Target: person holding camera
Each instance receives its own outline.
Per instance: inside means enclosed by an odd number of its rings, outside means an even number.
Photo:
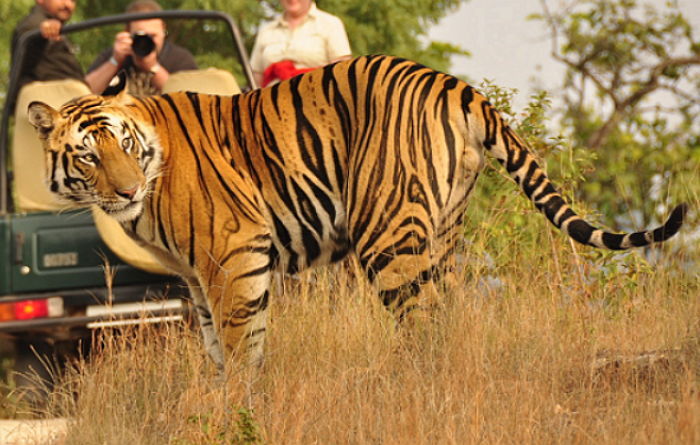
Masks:
[[[125,31],[117,33],[112,47],[100,54],[89,68],[85,80],[92,91],[98,94],[104,91],[117,73],[121,70],[126,70],[130,94],[140,96],[159,94],[170,74],[177,71],[198,69],[196,63],[191,53],[186,49],[165,40],[166,34],[165,23],[160,19],[149,19],[129,22]],[[152,0],[136,0],[127,7],[126,13],[156,12],[162,10],[159,4]]]
[[[75,9],[75,0],[36,0],[31,12],[18,23],[13,33],[12,40],[12,49],[13,63],[20,37],[26,32],[39,29],[40,35],[28,43],[25,59],[20,70],[19,87],[34,81],[43,81],[65,79],[71,79],[84,80],[83,70],[75,55],[73,48],[67,37],[61,35],[61,28],[71,17]]]

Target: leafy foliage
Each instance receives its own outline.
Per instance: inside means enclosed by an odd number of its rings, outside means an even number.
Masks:
[[[6,17],[17,18],[14,20],[4,20],[0,21],[0,95],[3,103],[9,80],[9,73],[11,61],[11,41],[13,29],[20,18],[27,14],[34,2],[33,0],[14,0],[10,1],[0,2],[0,17]]]
[[[455,10],[462,2],[458,0],[429,0],[411,1],[399,0],[392,2],[375,2],[344,0],[323,0],[318,3],[321,8],[337,15],[343,19],[355,55],[381,53],[405,57],[427,65],[439,70],[447,70],[449,66],[449,56],[453,54],[466,54],[464,50],[454,45],[434,42],[424,43],[428,28],[435,24],[449,12]]]

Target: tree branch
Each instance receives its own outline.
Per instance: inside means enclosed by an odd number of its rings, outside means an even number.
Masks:
[[[662,75],[667,68],[675,66],[700,65],[700,56],[686,57],[671,58],[663,60],[652,69],[648,79],[645,83],[643,87],[633,93],[625,99],[616,104],[611,114],[604,124],[591,135],[587,144],[590,149],[597,150],[606,142],[609,136],[623,117],[629,114],[642,99],[657,89],[666,87],[659,82]]]
[[[700,54],[699,56],[689,57],[670,58],[663,60],[652,69],[648,79],[645,83],[643,87],[638,90],[622,102],[622,107],[628,107],[636,105],[641,99],[658,88],[660,85],[659,80],[667,68],[677,66],[700,65]]]

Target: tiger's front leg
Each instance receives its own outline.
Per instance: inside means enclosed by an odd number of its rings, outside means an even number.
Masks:
[[[185,278],[192,298],[197,316],[202,337],[206,351],[220,372],[224,371],[224,363],[223,352],[219,343],[218,335],[214,327],[210,307],[199,282],[194,277]]]
[[[201,280],[205,286],[206,297],[225,364],[234,358],[238,364],[258,365],[262,364],[267,317],[271,271],[270,266],[269,248],[261,247],[258,243],[233,248],[224,262],[213,264]]]

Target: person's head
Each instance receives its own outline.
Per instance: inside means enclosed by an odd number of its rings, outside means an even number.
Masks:
[[[36,0],[36,4],[40,6],[46,13],[62,22],[68,21],[75,9],[76,4],[76,0]]]
[[[280,4],[283,6],[285,16],[292,18],[297,18],[302,17],[306,15],[310,9],[313,2],[313,0],[280,0]]]
[[[165,23],[160,19],[148,19],[129,22],[127,25],[127,31],[131,33],[141,33],[149,35],[153,40],[156,46],[156,51],[161,51],[165,40],[166,32]],[[135,0],[127,6],[125,13],[136,13],[157,12],[162,10],[161,6],[154,0]]]

